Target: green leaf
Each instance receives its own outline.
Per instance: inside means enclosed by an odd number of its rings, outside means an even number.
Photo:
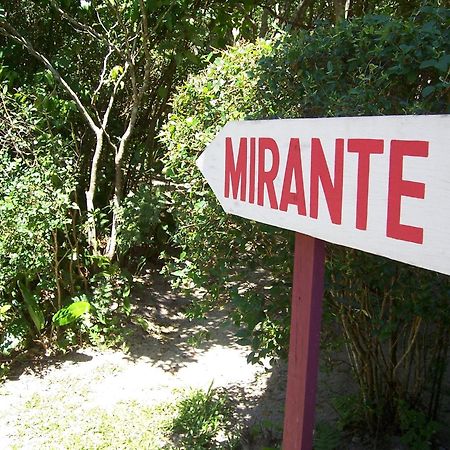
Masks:
[[[428,96],[435,91],[435,86],[431,85],[428,86],[426,86],[422,91],[422,97],[424,97],[424,98]]]
[[[119,65],[117,65],[113,67],[110,72],[110,80],[111,78],[114,82],[124,71],[123,67]]]
[[[11,305],[10,304],[6,304],[1,306],[0,307],[0,316],[5,314],[11,307]]]
[[[186,274],[185,270],[177,270],[173,272],[171,272],[172,277],[173,276],[178,277],[184,277]]]
[[[166,98],[169,92],[168,88],[165,86],[161,86],[157,89],[157,93],[159,97],[163,99]]]
[[[131,302],[129,296],[128,296],[124,298],[124,302],[123,309],[126,315],[129,316],[131,313]]]
[[[437,62],[437,61],[433,59],[429,59],[422,62],[419,67],[421,69],[432,67],[436,67],[435,66]]]
[[[440,58],[436,65],[436,68],[442,72],[445,73],[448,71],[450,63],[450,56],[448,53]]]
[[[32,294],[28,287],[24,285],[19,281],[17,283],[27,307],[27,309],[36,328],[39,333],[42,330],[45,324],[45,320],[44,315],[38,304],[36,300],[36,296]]]
[[[421,69],[426,68],[433,67],[437,69],[441,72],[446,73],[448,70],[450,63],[450,55],[447,54],[442,56],[439,60],[433,59],[426,60],[421,63],[420,67]]]
[[[130,295],[131,290],[131,286],[130,285],[126,285],[122,293],[122,297],[124,298],[128,298]]]
[[[73,303],[67,307],[61,309],[56,313],[54,315],[52,319],[53,323],[59,326],[63,326],[72,323],[84,314],[89,312],[91,307],[90,303],[86,301],[78,301]]]

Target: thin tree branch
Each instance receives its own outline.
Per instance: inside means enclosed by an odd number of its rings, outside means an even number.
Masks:
[[[122,172],[123,158],[130,138],[136,123],[140,106],[141,106],[143,98],[149,86],[151,70],[151,55],[148,47],[149,43],[149,34],[147,17],[145,9],[144,1],[140,0],[140,6],[142,17],[142,37],[145,60],[144,76],[142,83],[137,93],[133,88],[133,101],[130,116],[127,127],[121,138],[115,157],[115,180],[113,206],[113,218],[111,232],[107,247],[105,253],[108,258],[112,259],[116,252],[118,228],[119,224],[119,208],[121,203],[123,186],[123,176]],[[131,69],[131,74],[133,77],[134,69],[133,61],[130,61]]]
[[[270,16],[283,22],[286,22],[285,18],[283,17],[267,5],[263,5],[263,10],[267,12]]]
[[[83,32],[87,34],[93,38],[113,48],[118,55],[123,58],[123,54],[119,47],[113,43],[110,37],[111,31],[115,28],[116,24],[113,25],[109,30],[105,28],[103,23],[97,10],[95,10],[100,26],[102,27],[107,37],[106,37],[98,32],[92,27],[78,20],[71,16],[65,11],[57,4],[56,0],[50,0],[53,7],[58,11],[61,16],[65,19],[78,31]]]
[[[134,50],[130,50],[130,42],[133,42],[133,47],[135,44],[135,38],[130,38],[127,25],[125,25],[119,12],[119,8],[116,1],[114,4],[114,8],[113,13],[117,17],[117,22],[121,28],[125,36],[125,58],[129,65],[130,71],[130,76],[132,85],[133,95],[133,99],[137,98],[138,93],[137,84],[137,77],[134,60],[133,51]],[[113,4],[109,6],[113,9]]]
[[[147,15],[145,10],[144,1],[140,0],[140,7],[143,18],[142,20],[143,34],[143,44],[145,57],[146,59],[144,73],[144,79],[139,93],[139,97],[138,101],[140,103],[144,95],[148,88],[150,76],[151,62],[151,57],[149,49],[149,32]]]
[[[95,39],[102,41],[104,40],[103,36],[97,32],[94,28],[77,20],[71,16],[61,8],[55,0],[50,0],[51,5],[60,13],[60,15],[70,23],[79,31],[85,32]]]
[[[110,46],[110,49],[103,61],[103,65],[99,83],[97,87],[92,95],[91,100],[91,105],[95,104],[95,99],[98,94],[100,91],[101,87],[103,84],[105,79],[105,75],[107,70],[107,62],[113,51],[113,50]]]
[[[20,34],[15,28],[5,21],[0,20],[0,33],[12,39],[21,45],[33,56],[42,62],[66,91],[72,99],[92,130],[96,133],[98,132],[99,128],[88,111],[81,101],[78,95],[77,95],[58,71],[44,55],[36,50],[34,48],[30,41]]]
[[[127,72],[129,67],[129,63],[126,63],[124,69],[122,73],[117,79],[114,85],[113,91],[110,97],[108,105],[106,110],[105,111],[102,122],[102,128],[106,133],[106,129],[109,118],[110,113],[114,102],[115,96],[121,83]]]
[[[296,28],[300,26],[303,21],[304,15],[306,11],[307,8],[312,4],[314,0],[303,0],[299,5],[296,10],[291,21],[292,26]]]
[[[99,13],[97,9],[95,7],[95,11],[97,19],[104,32],[107,34],[109,33],[108,29],[104,26],[103,22]],[[112,29],[114,28],[116,24],[115,23]]]

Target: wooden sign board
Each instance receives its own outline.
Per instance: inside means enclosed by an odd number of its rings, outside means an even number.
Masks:
[[[384,116],[229,122],[219,133],[199,158],[197,164],[226,212],[308,235],[327,241],[362,250],[435,271],[450,274],[450,115],[430,116]]]

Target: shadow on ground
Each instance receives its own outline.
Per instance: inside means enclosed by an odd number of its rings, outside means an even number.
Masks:
[[[32,374],[42,379],[47,374],[50,369],[54,368],[58,369],[68,362],[77,363],[81,363],[90,361],[94,358],[90,355],[83,353],[83,350],[72,351],[64,354],[59,354],[52,356],[46,356],[43,349],[39,347],[40,348],[34,348],[24,353],[17,356],[11,363],[11,365],[7,375],[7,380],[17,380],[24,374]]]
[[[167,282],[158,274],[153,271],[147,271],[133,287],[132,302],[134,309],[130,318],[124,318],[125,324],[124,337],[128,359],[135,361],[143,357],[148,358],[154,366],[174,374],[196,361],[209,350],[215,347],[240,348],[233,326],[224,310],[213,311],[204,319],[190,319],[186,317],[185,312],[190,302],[188,298],[174,293]],[[47,357],[43,348],[40,344],[15,358],[12,362],[7,379],[16,380],[23,374],[31,374],[42,377],[52,368],[59,368],[67,362],[80,363],[91,361],[93,356],[84,353],[82,348],[72,352]]]
[[[150,273],[144,276],[134,290],[135,309],[129,326],[131,332],[126,339],[128,350],[129,358],[134,359],[145,357],[149,358],[155,365],[171,373],[175,373],[197,360],[205,353],[215,347],[241,348],[233,326],[226,310],[215,310],[208,314],[207,318],[201,319],[190,319],[184,314],[191,300],[173,292],[167,282],[160,277],[155,277]]]

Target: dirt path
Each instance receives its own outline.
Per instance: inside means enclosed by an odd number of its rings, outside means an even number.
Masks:
[[[85,348],[58,358],[44,358],[13,372],[13,377],[0,386],[0,449],[54,449],[112,448],[111,444],[105,445],[85,444],[82,437],[78,440],[62,438],[68,429],[78,425],[79,417],[89,417],[93,422],[90,428],[83,424],[83,433],[97,433],[98,429],[106,428],[106,432],[113,435],[114,429],[110,422],[124,421],[124,416],[135,414],[133,421],[142,416],[142,427],[152,427],[152,411],[160,405],[175,400],[180,391],[199,388],[206,390],[210,386],[226,389],[237,407],[239,423],[246,425],[240,448],[244,450],[260,450],[265,447],[276,447],[281,439],[286,377],[286,365],[278,362],[274,367],[248,364],[246,358],[251,349],[238,343],[235,328],[228,320],[227,310],[214,311],[204,320],[191,321],[184,315],[187,300],[173,293],[161,278],[150,273],[142,278],[134,294],[137,306],[130,327],[132,332],[128,341],[128,351]],[[322,434],[329,444],[320,448],[333,448],[333,429],[326,427],[338,418],[330,400],[356,391],[346,366],[342,365],[329,372],[321,368],[316,413],[316,423],[326,426]],[[370,449],[369,444],[350,438],[344,447],[353,450]],[[131,447],[118,441],[114,448],[141,448],[138,443]],[[156,438],[150,449],[167,448]],[[147,407],[146,415],[140,412]],[[394,448],[404,449],[401,445]]]
[[[217,388],[226,388],[235,398],[242,419],[249,419],[258,400],[264,393],[271,374],[267,367],[248,364],[246,360],[250,348],[237,343],[236,329],[227,319],[227,314],[224,310],[212,312],[206,320],[189,321],[183,313],[187,301],[172,293],[166,284],[159,278],[155,284],[148,275],[141,280],[142,284],[135,292],[138,307],[135,311],[128,351],[110,350],[102,351],[90,348],[86,348],[57,359],[51,358],[41,360],[31,369],[26,369],[0,387],[0,448],[41,448],[42,442],[39,435],[25,443],[20,438],[20,428],[30,416],[30,411],[40,406],[33,404],[44,398],[69,401],[62,392],[72,392],[73,407],[82,410],[99,409],[106,412],[111,411],[121,403],[134,401],[147,406],[154,406],[176,397],[177,391],[195,388],[207,389],[211,384]],[[283,390],[281,384],[278,399],[282,405]],[[52,411],[58,412],[56,407]]]

